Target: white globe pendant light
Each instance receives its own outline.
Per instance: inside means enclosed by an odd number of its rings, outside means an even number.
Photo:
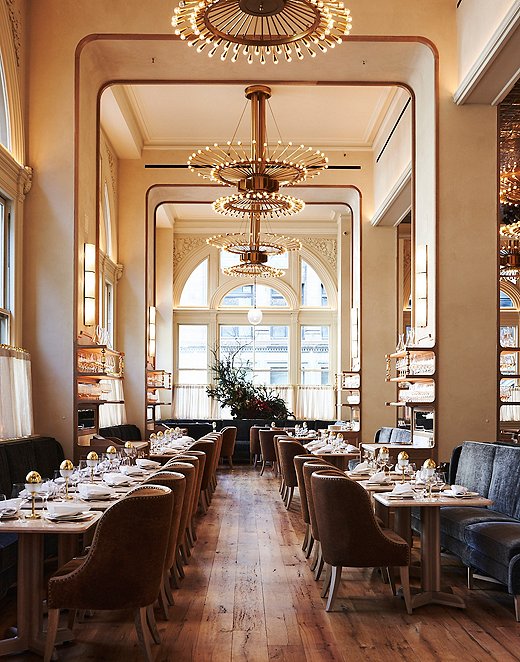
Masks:
[[[263,316],[263,315],[262,311],[255,306],[248,311],[247,316],[248,320],[251,325],[255,326],[261,323]]]

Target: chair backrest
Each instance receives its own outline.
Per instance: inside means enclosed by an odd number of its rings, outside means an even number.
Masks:
[[[303,465],[307,462],[312,461],[316,462],[316,455],[308,454],[294,456],[293,461],[295,468],[300,499],[300,508],[303,521],[307,524],[310,524],[309,511],[308,507],[307,496],[303,473]]]
[[[183,542],[188,520],[191,514],[192,501],[193,497],[193,492],[195,488],[195,469],[193,465],[185,462],[177,461],[168,466],[168,471],[170,471],[181,474],[185,477],[186,483],[185,496],[183,503],[180,517],[177,541],[178,545]],[[155,475],[160,475],[161,471],[160,471]]]
[[[191,502],[190,517],[191,519],[195,515],[198,502],[197,486],[202,478],[202,474],[203,466],[198,456],[196,455],[180,454],[182,455],[177,456],[176,461],[185,462],[193,465],[195,469],[195,475],[193,491]],[[205,458],[204,454],[201,455]]]
[[[368,567],[385,566],[400,566],[409,564],[410,552],[408,544],[403,540],[396,540],[385,536],[375,518],[368,493],[361,485],[341,474],[328,471],[312,472],[311,481],[313,503],[319,531],[321,547],[324,561],[334,566]]]
[[[260,446],[259,437],[259,433],[260,427],[256,425],[250,426],[250,437],[249,435],[250,443],[250,451],[251,455],[259,455],[261,451]]]
[[[233,455],[234,451],[237,433],[237,427],[231,426],[227,426],[221,429],[222,439],[222,447],[220,455],[224,457],[230,457]]]
[[[280,465],[280,470],[286,486],[289,487],[296,487],[298,484],[294,462],[294,457],[300,455],[304,449],[301,443],[292,439],[281,438],[277,440],[278,453]]]
[[[312,491],[311,480],[311,476],[313,472],[321,470],[334,470],[334,467],[325,461],[313,460],[303,464],[303,474],[309,514],[309,521],[312,535],[316,541],[320,541],[320,535],[316,518]],[[337,473],[339,470],[335,469]]]
[[[197,450],[204,452],[206,455],[206,460],[201,485],[201,490],[205,490],[207,489],[212,475],[214,455],[216,451],[216,442],[208,439],[204,440],[200,439],[190,446],[190,451]]]
[[[173,494],[173,499],[172,514],[170,526],[170,533],[165,560],[165,570],[171,568],[174,563],[182,511],[186,488],[186,479],[183,474],[176,472],[163,470],[149,477],[142,485],[150,484],[159,485],[169,488]]]
[[[197,457],[199,464],[199,469],[197,475],[197,479],[195,488],[194,492],[193,511],[192,509],[193,517],[196,513],[198,508],[198,504],[204,472],[206,460],[206,454],[202,451],[196,450],[185,451],[184,455],[188,456]]]
[[[259,429],[259,436],[261,452],[263,460],[267,462],[272,462],[276,460],[276,456],[274,446],[274,436],[282,433],[283,431],[276,429]]]
[[[173,493],[169,488],[156,485],[138,486],[107,509],[98,523],[90,549],[81,567],[66,575],[55,578],[49,582],[48,604],[50,608],[65,607],[100,610],[135,609],[153,604],[159,595],[169,535],[169,524],[171,520]],[[59,585],[59,599],[69,604],[56,604],[53,589]]]

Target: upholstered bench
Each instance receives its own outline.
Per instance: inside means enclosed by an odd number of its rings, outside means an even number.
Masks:
[[[37,470],[43,478],[53,478],[54,472],[58,468],[64,457],[63,449],[56,439],[48,437],[33,437],[27,438],[0,441],[0,492],[10,497],[14,483],[25,483],[25,477],[30,470]],[[0,533],[0,596],[4,595],[7,590],[16,580],[17,548],[17,534],[5,533]],[[46,551],[55,553],[56,546],[53,541],[46,545]]]
[[[450,482],[464,486],[493,501],[489,508],[461,507],[441,507],[441,546],[458,557],[467,566],[471,585],[471,575],[475,570],[505,585],[509,593],[514,596],[516,619],[520,621],[520,446],[511,446],[500,444],[467,441],[453,452],[450,470]],[[417,528],[417,520],[413,517],[414,528]]]
[[[140,429],[136,425],[130,424],[123,424],[101,428],[99,430],[99,434],[101,437],[108,438],[113,437],[121,440],[122,441],[138,441],[143,439]]]

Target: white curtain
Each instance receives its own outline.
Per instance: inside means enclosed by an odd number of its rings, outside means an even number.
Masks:
[[[194,384],[192,385],[179,385],[174,387],[174,418],[179,419],[208,419],[211,415],[211,402],[206,392],[207,385]]]
[[[298,419],[316,419],[335,420],[334,409],[334,391],[332,386],[301,385],[296,387],[296,392],[295,417]]]
[[[102,400],[109,401],[99,407],[99,428],[108,427],[127,423],[126,411],[124,401],[124,397],[123,384],[122,380],[116,379],[99,380],[102,390]]]
[[[33,420],[30,355],[24,351],[0,346],[0,439],[16,438],[33,434]]]

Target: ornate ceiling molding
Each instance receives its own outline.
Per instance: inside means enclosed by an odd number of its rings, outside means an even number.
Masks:
[[[337,266],[337,243],[336,239],[325,239],[318,237],[306,237],[301,239],[302,245],[308,248],[317,254],[322,258],[335,270]]]

